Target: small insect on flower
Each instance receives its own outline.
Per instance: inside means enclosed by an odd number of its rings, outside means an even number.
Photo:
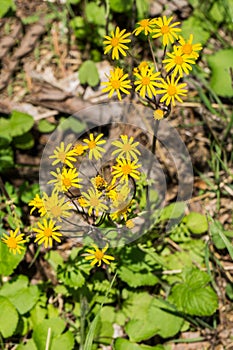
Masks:
[[[174,43],[175,39],[178,40],[178,38],[177,33],[182,31],[181,30],[180,28],[176,28],[174,27],[180,24],[180,22],[177,22],[170,24],[173,18],[174,17],[170,17],[168,20],[166,16],[163,16],[163,18],[160,17],[155,20],[155,21],[157,28],[156,27],[153,31],[154,35],[152,35],[152,38],[157,38],[162,36],[163,40],[163,45],[165,46],[169,44],[170,43]]]
[[[57,146],[55,152],[54,150],[54,155],[49,156],[50,159],[55,158],[55,159],[52,164],[53,165],[55,165],[59,163],[65,164],[71,168],[75,167],[74,166],[72,162],[75,162],[76,160],[75,155],[76,157],[76,153],[75,151],[71,149],[72,145],[72,143],[68,144],[65,149],[65,147],[64,142],[61,142],[60,146]]]
[[[112,59],[119,59],[119,51],[123,56],[127,56],[126,55],[125,49],[126,50],[130,49],[124,44],[131,42],[131,39],[127,38],[132,34],[130,33],[125,33],[127,29],[123,29],[121,32],[119,27],[116,27],[116,31],[111,31],[111,36],[104,36],[104,38],[107,39],[103,41],[104,45],[107,45],[105,49],[104,54],[105,54],[112,50]]]
[[[89,136],[89,139],[84,139],[83,142],[85,142],[87,144],[87,148],[89,151],[89,158],[91,161],[93,157],[97,160],[101,158],[102,156],[101,151],[103,154],[106,150],[102,147],[99,145],[102,145],[106,143],[106,140],[101,140],[101,139],[103,135],[101,132],[95,139],[93,134],[92,132]]]
[[[62,227],[60,226],[54,226],[57,224],[54,222],[56,221],[43,219],[43,223],[39,222],[38,223],[38,227],[33,228],[33,231],[38,233],[36,235],[35,244],[37,241],[39,245],[44,243],[45,248],[50,247],[52,247],[53,243],[53,239],[58,242],[59,242],[60,244],[61,240],[59,237],[63,235],[59,232],[57,231]]]
[[[11,230],[10,231],[9,235],[8,235],[4,233],[2,239],[3,243],[5,243],[8,247],[10,252],[11,252],[15,255],[16,253],[21,254],[21,253],[24,248],[25,247],[21,245],[27,241],[23,239],[24,234],[19,234],[18,236],[19,229],[18,227],[15,231]]]
[[[93,246],[95,250],[88,249],[86,250],[88,254],[85,256],[85,260],[93,260],[90,265],[93,266],[98,263],[97,267],[101,266],[102,261],[103,262],[107,264],[111,264],[109,260],[115,260],[115,258],[113,256],[107,255],[105,253],[109,247],[108,244],[102,249],[103,250],[99,249],[97,245],[93,244]]]
[[[130,80],[126,79],[128,78],[128,74],[124,74],[122,69],[118,67],[113,70],[110,71],[110,76],[106,77],[110,80],[107,82],[102,82],[101,85],[106,85],[106,87],[101,91],[105,92],[109,92],[108,98],[109,97],[110,99],[115,91],[117,94],[118,99],[120,100],[122,99],[121,95],[121,91],[122,92],[126,94],[130,94],[130,92],[126,89],[131,89]]]

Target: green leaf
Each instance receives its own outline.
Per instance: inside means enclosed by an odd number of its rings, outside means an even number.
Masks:
[[[121,0],[109,0],[110,5],[110,9],[116,12],[121,13],[123,13],[132,10],[133,0],[127,0],[129,1]]]
[[[35,304],[39,298],[39,291],[37,286],[33,285],[28,286],[28,280],[27,276],[19,275],[17,279],[14,281],[10,281],[4,284],[1,289],[0,291],[0,295],[8,297],[8,298],[11,302],[16,308],[19,312],[20,314],[24,314],[30,310]]]
[[[34,198],[36,194],[38,194],[40,190],[39,188],[39,184],[37,183],[35,183],[31,185],[28,184],[28,182],[24,182],[20,188],[20,197],[21,201],[27,204]]]
[[[86,18],[89,23],[92,23],[98,25],[102,25],[104,26],[106,22],[105,17],[105,10],[103,6],[99,6],[94,2],[90,2],[86,4],[85,8]]]
[[[8,146],[12,140],[12,138],[8,135],[6,135],[2,136],[1,134],[0,139],[0,149],[2,148],[6,148],[6,146]]]
[[[218,221],[216,220],[210,224],[210,233],[214,244],[217,249],[225,249],[226,247],[226,246],[219,233],[220,231],[223,232],[224,230],[223,225]]]
[[[183,220],[183,221],[187,226],[191,233],[196,234],[201,234],[205,233],[208,229],[208,222],[206,216],[199,213],[193,212],[192,212],[186,216]]]
[[[84,348],[83,350],[92,350],[92,346],[94,338],[95,333],[99,322],[100,312],[98,312],[95,317],[93,321],[92,322],[90,327],[85,341]]]
[[[164,221],[165,220],[176,219],[180,217],[184,214],[184,212],[186,205],[184,202],[177,202],[169,205],[162,209],[160,215],[160,220]]]
[[[7,13],[10,9],[14,10],[15,9],[15,5],[13,0],[1,0],[0,9],[0,17],[1,19],[4,15],[8,14]]]
[[[45,319],[47,312],[44,305],[41,305],[41,304],[40,300],[33,308],[30,312],[30,318],[33,325],[33,327],[34,329],[36,325],[40,323]]]
[[[153,297],[144,291],[143,293],[133,294],[124,304],[123,310],[130,319],[126,326],[126,332],[129,336],[132,342],[142,341],[150,338],[157,334],[165,338],[175,335],[180,329],[183,323],[183,319],[172,314],[173,310],[170,306],[166,305],[159,300]]]
[[[182,28],[182,36],[187,40],[192,32],[194,38],[193,42],[194,44],[198,43],[205,44],[209,38],[210,36],[210,32],[207,27],[207,26],[201,19],[196,16],[190,16],[187,20],[183,21]]]
[[[226,287],[226,293],[227,297],[231,300],[233,300],[233,284],[232,283],[228,283]]]
[[[146,18],[145,17],[149,11],[149,1],[147,0],[143,1],[139,0],[136,0],[137,13],[137,17],[140,19]]]
[[[17,346],[16,350],[38,350],[33,340],[34,339],[29,339],[25,345],[21,344],[18,346]]]
[[[35,326],[34,330],[33,331],[32,337],[38,349],[45,349],[46,345],[46,342],[48,335],[49,328],[51,328],[51,335],[50,344],[52,344],[50,347],[51,350],[53,349],[56,350],[53,346],[53,340],[57,337],[61,335],[61,334],[64,330],[66,325],[64,321],[60,318],[51,318],[45,320],[41,323]]]
[[[68,0],[68,3],[71,4],[77,4],[81,1],[79,0]]]
[[[17,311],[7,297],[1,296],[0,297],[0,311],[1,309],[0,316],[0,329],[1,333],[4,338],[7,338],[13,335],[15,330],[17,326],[19,317]]]
[[[10,253],[8,248],[7,245],[0,241],[0,275],[7,276],[11,275],[15,268],[17,267],[21,260],[23,260],[24,256],[24,254],[15,254]]]
[[[13,142],[14,146],[19,149],[25,150],[30,149],[34,146],[34,139],[31,133],[29,132],[26,133],[20,136],[14,137]]]
[[[114,345],[114,349],[117,350],[165,350],[165,348],[161,345],[154,346],[150,346],[146,345],[133,343],[126,339],[122,338],[117,338]]]
[[[134,287],[135,288],[141,286],[151,286],[155,285],[158,281],[158,279],[153,273],[148,271],[148,269],[144,269],[141,273],[139,272],[135,272],[132,270],[132,266],[130,265],[129,267],[123,266],[119,269],[118,275],[121,279],[123,281],[127,283],[130,287]]]
[[[38,124],[38,128],[39,132],[44,133],[49,133],[55,130],[56,126],[55,124],[49,122],[45,119],[41,119],[43,120],[40,120]]]
[[[58,130],[62,130],[65,131],[70,129],[74,132],[76,133],[80,133],[84,131],[86,128],[86,123],[82,122],[76,118],[74,117],[70,117],[68,118],[61,118],[60,123],[58,127]]]
[[[3,171],[9,168],[13,168],[14,166],[14,155],[13,151],[11,147],[9,147],[4,149],[0,149],[0,172],[5,172]]]
[[[71,331],[70,331],[65,332],[65,333],[58,336],[52,341],[52,346],[49,348],[52,350],[73,350],[74,348],[74,336]]]
[[[193,269],[187,271],[184,282],[176,284],[172,289],[172,292],[169,298],[177,307],[179,311],[192,315],[199,316],[210,316],[217,310],[218,306],[218,299],[216,294],[212,288],[206,284],[211,280],[208,274],[197,269]]]
[[[30,130],[34,124],[34,120],[32,116],[25,113],[24,113],[17,111],[13,110],[11,116],[9,123],[10,130],[10,134],[12,137],[19,136],[23,135],[24,134]]]
[[[220,96],[227,97],[231,97],[233,96],[233,92],[231,79],[230,68],[233,68],[233,49],[231,48],[227,49],[221,50],[214,54],[209,56],[207,59],[209,65],[212,70],[211,81],[210,79],[210,84],[215,93],[219,95]]]
[[[10,140],[8,141],[11,142],[11,135],[10,130],[11,132],[10,127],[10,120],[5,118],[0,118],[0,123],[1,137],[3,137]]]
[[[99,76],[98,71],[94,62],[90,60],[87,60],[80,66],[78,74],[79,75],[79,79],[81,84],[87,84],[92,87],[96,86],[99,82]]]
[[[113,325],[111,322],[107,321],[102,321],[100,319],[95,332],[95,340],[101,343],[102,344],[111,344],[112,342],[113,333],[114,333]]]

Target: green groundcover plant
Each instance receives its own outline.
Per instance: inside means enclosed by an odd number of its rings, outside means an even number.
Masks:
[[[217,319],[218,299],[212,272],[210,242],[218,249],[226,249],[233,258],[233,251],[230,240],[233,235],[232,231],[226,231],[221,224],[207,216],[193,212],[186,214],[186,202],[173,203],[161,209],[154,204],[150,225],[144,228],[145,234],[130,244],[116,236],[120,229],[129,237],[133,237],[137,231],[138,220],[147,209],[148,189],[152,182],[148,173],[143,172],[139,143],[131,136],[123,134],[110,143],[112,163],[108,173],[98,171],[86,181],[87,176],[80,169],[80,164],[90,162],[95,165],[106,154],[107,136],[101,132],[91,132],[74,143],[61,142],[48,157],[53,167],[48,185],[52,188],[51,193],[39,192],[37,185],[24,193],[24,197],[6,184],[6,192],[16,198],[13,208],[6,197],[2,198],[5,205],[0,211],[1,218],[7,214],[10,218],[8,231],[1,227],[0,257],[0,343],[3,349],[6,339],[15,345],[17,350],[52,349],[80,349],[85,350],[100,349],[102,345],[110,345],[117,350],[153,350],[171,349],[166,340],[178,336],[180,332],[203,327],[213,329]],[[103,90],[111,99],[114,95],[120,100],[126,95],[134,94],[150,110],[155,132],[151,149],[152,154],[156,154],[156,132],[162,119],[169,117],[172,107],[182,103],[188,92],[188,84],[182,80],[188,76],[196,64],[202,47],[193,34],[182,36],[180,23],[163,16],[156,18],[143,18],[137,24],[132,33],[117,26],[103,40],[104,54],[109,54],[116,65],[103,82]],[[96,236],[86,237],[71,248],[69,257],[61,253],[60,245],[68,241],[63,227],[71,222],[74,216],[91,226],[93,231],[102,233],[101,237]],[[20,264],[28,254],[33,256],[30,267],[35,266],[42,271],[43,263],[49,264],[53,278],[42,280],[35,284],[31,283],[28,277],[20,273]],[[15,111],[8,120],[1,118],[0,122],[4,127],[4,136],[8,146],[17,137],[24,136],[32,129],[33,121],[26,115],[20,115],[26,121],[9,132],[9,126],[15,123]],[[152,60],[141,61],[134,57],[129,45],[140,36],[147,41]],[[27,202],[34,223],[28,228],[24,228],[19,202]],[[153,40],[160,41],[163,52],[162,59],[157,59]],[[166,230],[167,221],[174,219],[180,221]],[[85,82],[85,65],[79,76]],[[110,7],[117,7],[118,1],[110,1]],[[228,285],[228,296],[232,297],[232,287]],[[32,247],[37,249],[35,256]],[[93,67],[87,60],[86,65]],[[110,247],[114,241],[115,248]],[[91,81],[90,85],[97,85]]]

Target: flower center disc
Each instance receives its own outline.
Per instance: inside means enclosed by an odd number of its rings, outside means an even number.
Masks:
[[[122,171],[124,175],[127,175],[131,173],[132,169],[130,165],[126,164],[127,165],[122,166]]]
[[[45,228],[44,230],[44,234],[47,238],[48,237],[52,236],[52,230],[49,228]]]
[[[96,142],[94,141],[90,141],[88,144],[89,149],[94,149],[96,146]]]
[[[14,237],[10,237],[7,242],[7,244],[9,248],[13,248],[13,249],[17,248],[17,243],[15,238]]]
[[[163,34],[167,34],[170,30],[169,26],[165,25],[161,28],[161,33]]]
[[[141,27],[145,27],[144,28],[148,26],[149,22],[149,20],[147,19],[143,19],[145,20],[141,20],[140,23]]]
[[[112,82],[111,80],[112,87],[115,89],[119,89],[121,84],[118,80],[113,80]]]
[[[56,206],[52,208],[51,211],[52,215],[55,217],[59,217],[61,215],[62,211],[62,209],[60,207]]]
[[[176,94],[177,92],[177,90],[175,86],[169,86],[167,90],[168,95],[172,96]]]
[[[177,65],[182,65],[183,61],[183,58],[180,56],[176,56],[174,60]]]
[[[112,46],[115,47],[119,44],[119,39],[115,37],[116,38],[112,38],[111,43]]]
[[[66,153],[64,152],[59,152],[58,157],[62,162],[65,162],[66,157]]]
[[[142,85],[149,85],[150,83],[150,78],[148,77],[143,77],[142,80]]]
[[[188,44],[184,44],[186,45],[183,45],[182,50],[184,54],[191,54],[192,50],[192,45]]]
[[[90,201],[90,205],[91,207],[95,207],[99,205],[99,199],[97,198],[91,198]]]
[[[97,260],[101,260],[103,258],[104,254],[102,251],[98,250],[95,252],[95,256]]]
[[[66,188],[67,187],[71,186],[71,182],[69,178],[64,178],[63,180],[63,184]]]

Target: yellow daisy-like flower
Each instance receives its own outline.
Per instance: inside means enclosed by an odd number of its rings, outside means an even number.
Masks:
[[[76,155],[75,151],[71,149],[72,145],[72,143],[68,144],[65,149],[65,147],[64,142],[61,142],[60,146],[57,146],[55,152],[54,150],[54,155],[48,157],[51,158],[55,158],[55,159],[52,164],[53,165],[55,165],[59,163],[65,164],[71,168],[73,168],[74,167],[72,163],[76,161],[76,158],[73,156],[77,156]]]
[[[146,68],[145,67],[149,68],[149,66],[148,62],[144,61],[142,61],[138,66],[133,69],[133,72],[134,74],[140,72],[142,68]]]
[[[131,93],[126,89],[131,89],[130,80],[125,80],[128,78],[128,74],[124,74],[122,69],[118,67],[111,71],[110,72],[110,76],[106,77],[110,80],[107,82],[102,82],[101,85],[106,85],[106,87],[101,91],[105,92],[109,92],[108,98],[109,97],[110,99],[115,91],[117,94],[118,99],[120,100],[122,99],[121,94],[121,92],[127,94]]]
[[[162,89],[157,91],[158,94],[165,94],[160,100],[161,103],[164,102],[168,105],[172,102],[172,105],[175,106],[175,100],[179,101],[181,103],[183,102],[180,96],[185,96],[187,95],[187,91],[188,90],[184,89],[187,85],[186,83],[178,84],[180,77],[178,77],[175,81],[175,76],[171,74],[171,77],[167,76],[167,81],[163,80],[159,85],[160,89],[161,87]]]
[[[32,200],[27,204],[30,206],[32,206],[32,208],[30,212],[31,215],[32,213],[35,209],[37,209],[41,212],[39,213],[43,213],[44,216],[46,212],[46,211],[44,207],[44,203],[42,198],[41,198],[37,193],[33,200]]]
[[[87,148],[88,147],[83,145],[79,142],[74,146],[73,150],[77,156],[79,156],[83,155],[85,151]]]
[[[161,80],[161,78],[159,78],[160,74],[160,72],[158,72],[154,73],[152,69],[148,68],[148,65],[147,67],[143,67],[140,71],[140,73],[134,73],[134,74],[138,80],[136,80],[133,84],[138,85],[135,90],[136,91],[140,91],[140,94],[144,99],[147,93],[150,99],[151,98],[156,95],[156,92],[155,87],[157,87],[158,82],[155,80]]]
[[[169,44],[170,43],[174,43],[175,39],[178,40],[178,38],[177,33],[182,31],[181,30],[180,28],[173,28],[176,26],[180,24],[180,22],[177,22],[170,24],[173,18],[174,17],[170,17],[168,20],[166,16],[163,16],[163,18],[160,17],[155,20],[156,26],[159,28],[155,28],[152,33],[156,33],[151,37],[153,38],[157,38],[162,36],[163,40],[163,45],[165,46]]]
[[[127,135],[120,135],[122,142],[118,140],[112,142],[112,145],[116,146],[119,149],[117,149],[112,152],[112,156],[113,155],[119,154],[116,156],[120,157],[125,156],[127,160],[128,158],[129,160],[132,158],[136,160],[137,160],[137,156],[141,154],[137,148],[137,147],[139,144],[139,142],[134,142],[134,138],[132,137],[129,138]]]
[[[59,198],[59,197],[58,193],[54,192],[53,192],[51,196],[48,196],[45,192],[43,198],[44,202],[44,206],[46,210],[46,215],[47,217],[55,220],[61,222],[62,218],[66,218],[71,216],[71,212],[72,208],[71,204],[69,202],[65,202],[65,198]]]
[[[126,221],[126,227],[130,229],[134,228],[135,227],[135,223],[130,219]]]
[[[98,175],[97,176],[91,179],[91,182],[98,192],[99,191],[104,191],[102,190],[106,189],[107,185],[108,185],[106,181],[102,176]]]
[[[78,201],[78,203],[82,208],[86,206],[87,204],[86,200],[83,198],[83,196],[82,196],[80,197],[79,197],[77,201]]]
[[[63,235],[59,232],[56,232],[62,227],[60,226],[55,226],[55,222],[56,221],[43,219],[43,224],[40,222],[37,223],[38,227],[33,228],[33,231],[38,233],[36,235],[35,244],[37,241],[39,245],[44,243],[45,248],[50,247],[52,247],[53,243],[53,239],[59,243],[61,242],[61,239],[58,237]]]
[[[155,19],[143,19],[138,22],[137,21],[138,26],[133,32],[136,36],[140,34],[143,31],[146,36],[153,31],[155,24]]]
[[[89,254],[85,257],[85,260],[93,260],[90,265],[93,266],[97,263],[98,263],[98,267],[100,267],[102,262],[102,261],[107,264],[110,264],[109,260],[115,260],[115,258],[113,256],[107,255],[104,253],[106,252],[108,248],[108,244],[102,249],[103,250],[99,249],[97,245],[93,244],[93,246],[95,250],[88,249],[86,250]]]
[[[100,210],[101,211],[107,211],[108,209],[108,208],[105,203],[104,205],[104,200],[102,197],[101,199],[102,193],[93,188],[89,188],[87,192],[89,193],[82,192],[82,196],[84,197],[85,201],[86,202],[84,206],[87,207],[89,207],[88,211],[88,215],[92,215],[93,212],[95,212],[95,215],[98,216]]]
[[[177,46],[174,46],[173,49],[174,51],[171,53],[167,53],[167,54],[170,58],[163,60],[163,63],[167,63],[165,66],[165,70],[168,72],[174,69],[173,73],[175,77],[178,73],[182,78],[183,76],[183,72],[184,72],[188,75],[190,70],[192,70],[192,66],[189,64],[195,64],[195,61],[191,58],[186,55],[183,55],[182,52],[181,48]]]
[[[188,40],[186,42],[185,39],[181,36],[179,36],[179,42],[181,49],[182,53],[186,55],[191,58],[197,59],[199,55],[196,51],[198,51],[202,50],[202,46],[200,43],[194,44],[192,43],[193,39],[193,34],[190,34],[190,36]]]
[[[126,184],[119,183],[118,185],[111,189],[107,192],[107,195],[114,203],[126,201],[129,197],[130,191],[130,187]]]
[[[116,221],[120,219],[124,218],[125,221],[127,221],[127,216],[131,211],[130,205],[132,204],[124,201],[122,202],[113,202],[113,206],[118,209],[116,211],[110,214],[111,219]]]
[[[159,120],[163,119],[164,115],[164,111],[160,109],[156,109],[153,114],[155,120]]]
[[[8,235],[4,233],[2,238],[1,238],[4,243],[8,246],[10,252],[11,252],[15,255],[16,253],[21,254],[21,253],[24,248],[25,247],[20,244],[23,244],[27,241],[23,239],[24,234],[19,234],[18,236],[19,229],[18,227],[15,231],[11,230],[10,231],[9,235]]]
[[[120,178],[120,182],[126,181],[127,184],[128,182],[129,176],[130,176],[136,180],[138,180],[140,177],[140,173],[137,169],[142,165],[138,164],[137,165],[137,160],[131,161],[124,158],[117,158],[117,165],[116,165],[111,168],[115,169],[115,170],[111,172],[115,179],[118,178]]]
[[[92,132],[89,136],[89,139],[84,139],[83,142],[85,142],[87,145],[87,149],[89,149],[89,158],[91,161],[93,157],[97,160],[101,158],[102,156],[101,152],[105,153],[105,149],[99,146],[106,143],[106,140],[99,140],[101,139],[103,135],[101,132],[95,139],[93,134]]]
[[[82,179],[78,177],[80,175],[79,174],[75,168],[71,169],[69,169],[63,168],[62,171],[58,168],[57,167],[56,172],[49,172],[57,179],[50,180],[47,184],[54,183],[55,188],[54,186],[55,191],[62,192],[66,192],[72,187],[80,188],[83,186],[82,185],[78,183],[82,181]]]
[[[116,27],[116,31],[111,31],[111,36],[104,36],[104,38],[107,39],[103,41],[104,45],[107,45],[105,49],[104,54],[105,54],[112,50],[112,59],[119,59],[119,51],[123,56],[127,56],[126,55],[125,49],[126,50],[130,49],[124,44],[131,42],[131,39],[127,38],[132,34],[130,33],[125,33],[127,29],[123,29],[121,32],[119,27]]]

